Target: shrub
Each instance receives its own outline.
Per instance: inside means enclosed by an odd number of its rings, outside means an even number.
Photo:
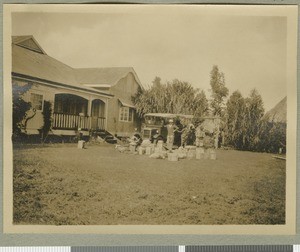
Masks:
[[[260,129],[258,135],[258,143],[256,146],[255,150],[258,151],[276,153],[278,152],[281,147],[283,153],[287,152],[286,151],[286,125],[285,123],[277,122],[269,122],[265,120],[263,120],[260,125]]]
[[[43,126],[40,131],[41,133],[41,138],[44,142],[48,135],[48,134],[51,129],[52,123],[52,105],[50,101],[44,101],[44,105],[42,115],[43,113],[43,118],[44,122]]]
[[[15,83],[12,84],[13,98],[13,109],[12,114],[13,112],[13,138],[17,138],[21,135],[22,131],[25,127],[23,120],[26,118],[27,114],[26,112],[30,109],[31,105],[31,103],[23,100],[23,94],[24,94],[31,88],[32,84],[30,83],[23,85],[19,85]]]

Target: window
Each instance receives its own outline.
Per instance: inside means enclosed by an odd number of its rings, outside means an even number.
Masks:
[[[127,121],[133,121],[133,110],[131,109],[129,109],[129,120]]]
[[[43,110],[43,95],[38,94],[34,93],[31,93],[31,95],[30,100],[32,109],[39,110],[39,111]]]
[[[125,122],[129,122],[133,121],[133,109],[132,109],[128,107],[121,107],[120,109],[119,120]]]

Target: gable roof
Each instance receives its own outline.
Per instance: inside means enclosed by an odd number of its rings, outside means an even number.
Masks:
[[[127,76],[129,72],[133,74],[135,79],[140,86],[141,86],[141,84],[137,75],[132,67],[105,67],[103,68],[79,68],[75,69],[76,71],[76,75],[79,82],[84,85],[98,87],[107,87],[115,85],[121,79]]]
[[[36,53],[30,50],[14,45],[12,47],[12,72],[13,72],[30,76],[35,77],[46,80],[78,86],[76,79],[73,73],[73,69],[70,67],[52,58],[47,55]]]
[[[14,44],[25,48],[39,53],[47,55],[46,53],[34,38],[32,35],[28,35],[24,36],[12,36],[12,43]]]
[[[265,114],[264,118],[270,122],[275,122],[286,123],[287,121],[287,97],[285,97],[274,107]]]
[[[13,76],[33,79],[39,81],[44,81],[51,84],[56,84],[69,87],[83,90],[95,93],[100,94],[111,96],[110,94],[101,92],[92,88],[85,87],[78,82],[74,73],[74,69],[63,63],[45,54],[37,52],[14,43],[12,45],[12,72]],[[23,41],[33,38],[30,36],[22,36],[22,38],[14,38],[15,41]]]
[[[29,39],[33,37],[32,35],[26,35],[24,36],[12,36],[12,42],[13,44],[17,44],[27,39]]]
[[[132,67],[116,67],[94,68],[81,68],[75,69],[47,55],[36,41],[33,36],[12,36],[12,71],[14,76],[28,76],[36,79],[48,81],[49,83],[70,85],[77,88],[92,91],[96,93],[107,94],[110,87],[116,84],[121,79],[125,77],[131,72],[138,84],[142,87],[142,86],[136,73]]]

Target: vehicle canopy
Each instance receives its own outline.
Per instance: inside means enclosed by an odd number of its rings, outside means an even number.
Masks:
[[[182,124],[188,124],[193,122],[194,116],[192,115],[177,114],[165,113],[148,113],[144,115],[145,121],[142,132],[143,138],[152,138],[156,134],[162,136],[165,141],[167,134],[167,130],[165,126],[171,118],[173,119],[175,124],[179,127],[183,127]],[[200,124],[204,129],[206,131],[212,133],[219,129],[220,118],[217,116],[205,116],[200,118],[201,120]],[[180,134],[181,136],[180,130],[177,132],[175,132],[175,137],[174,142],[180,142]],[[199,125],[193,125],[196,127]]]
[[[179,120],[186,119],[192,120],[194,118],[193,115],[176,114],[166,113],[148,113],[144,115],[145,121],[146,124],[157,125],[165,124],[169,119],[174,119],[178,118]]]
[[[191,115],[178,114],[164,113],[148,113],[143,116],[148,117],[156,117],[167,118],[172,119],[177,117],[182,118],[191,119],[195,116]]]

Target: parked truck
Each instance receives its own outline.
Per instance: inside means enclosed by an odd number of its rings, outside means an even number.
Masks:
[[[149,113],[144,115],[144,123],[142,124],[141,135],[143,139],[148,139],[152,142],[155,142],[159,140],[166,142],[167,136],[167,130],[166,126],[169,122],[171,118],[176,126],[177,126],[178,130],[174,132],[174,145],[180,146],[181,142],[181,131],[184,126],[185,125],[193,123],[194,116],[192,115],[177,114],[163,113]],[[201,119],[204,130],[211,133],[215,130],[219,131],[220,118],[213,116],[206,116]],[[218,137],[216,137],[215,143],[216,149],[218,146]]]

